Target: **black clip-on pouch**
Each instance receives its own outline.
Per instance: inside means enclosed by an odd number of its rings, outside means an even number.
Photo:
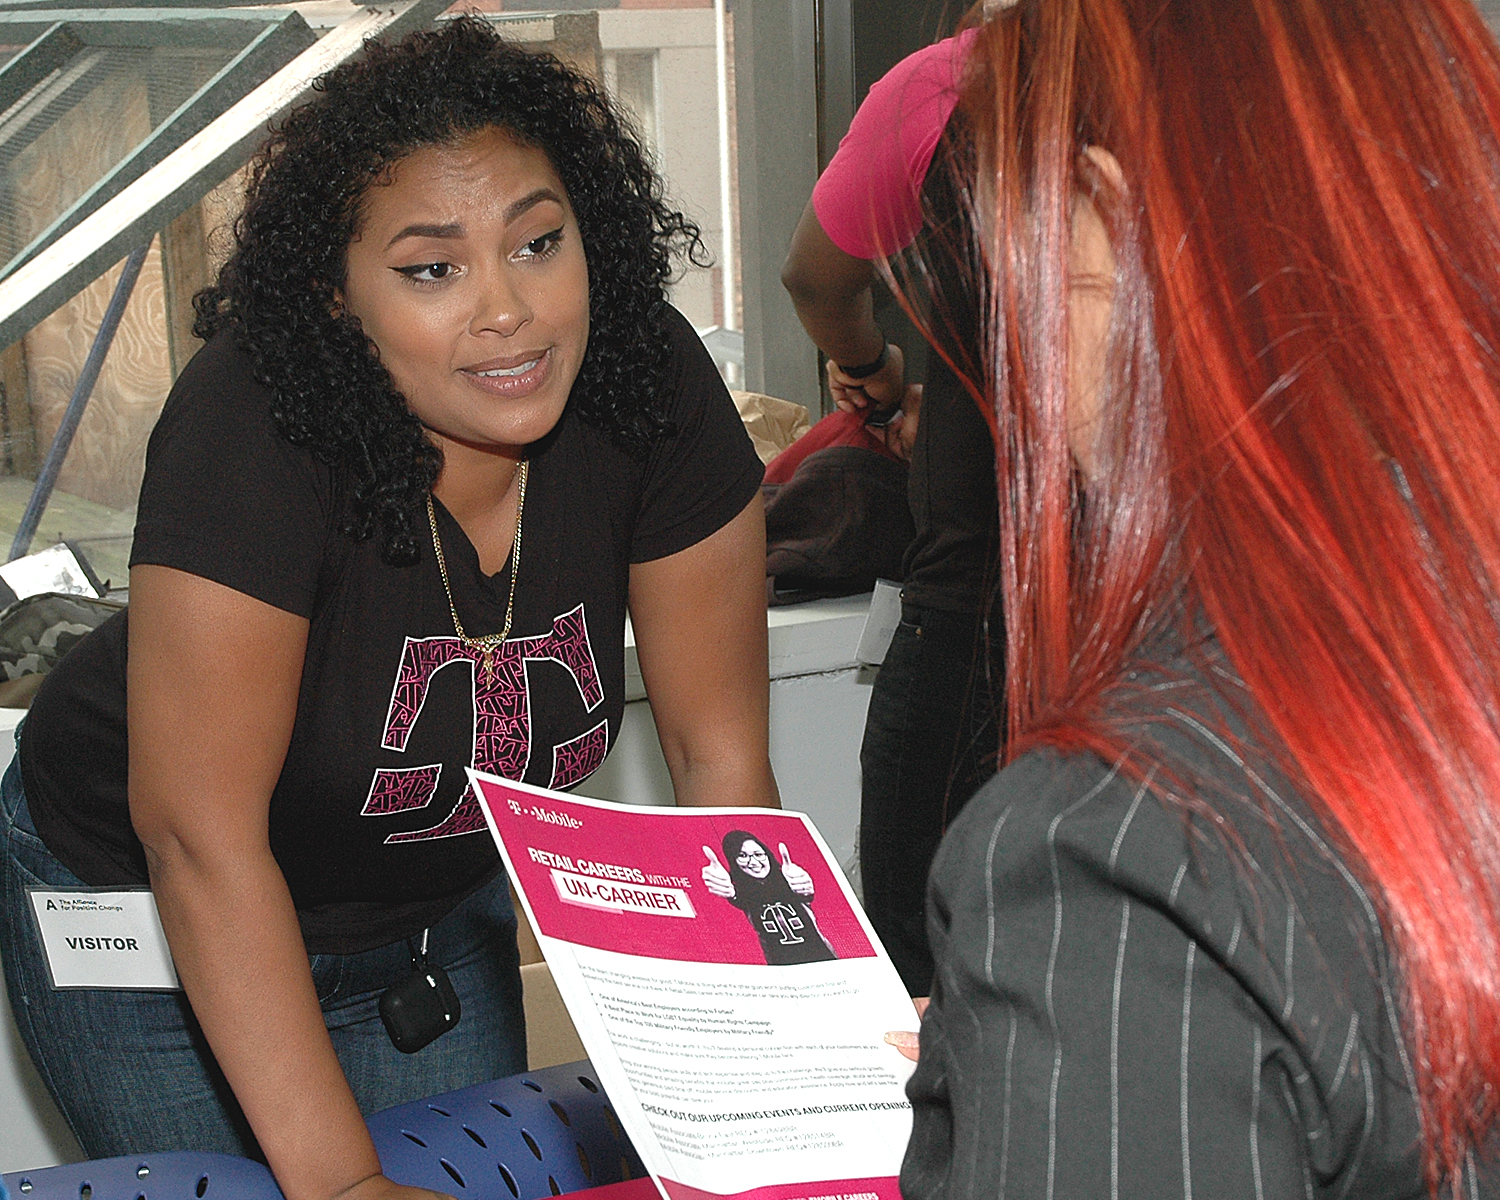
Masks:
[[[403,1053],[416,1053],[458,1024],[461,1013],[460,1002],[449,978],[441,967],[426,961],[426,932],[420,954],[407,939],[414,970],[409,977],[383,992],[379,1001],[379,1014],[394,1046]]]

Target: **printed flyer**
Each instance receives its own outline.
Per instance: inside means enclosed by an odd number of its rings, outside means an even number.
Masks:
[[[911,1002],[828,849],[805,815],[768,809],[636,807],[565,795],[470,771],[485,815],[575,1026],[628,1134],[666,1200],[900,1200],[896,1179],[912,1122],[903,1087],[914,1065],[882,1040],[887,1030],[916,1028]]]

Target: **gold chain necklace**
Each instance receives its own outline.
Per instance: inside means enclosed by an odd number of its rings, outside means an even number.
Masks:
[[[522,526],[530,460],[523,459],[517,469],[518,501],[513,545],[510,555],[511,578],[503,627],[500,632],[475,637],[465,634],[455,604],[440,538],[431,493],[427,498],[427,509],[435,553],[458,641],[464,649],[481,654],[486,676],[493,675],[494,655],[507,639],[512,625],[514,600],[522,543]]]

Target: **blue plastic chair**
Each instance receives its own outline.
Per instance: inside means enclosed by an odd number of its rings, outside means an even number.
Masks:
[[[13,1200],[284,1200],[267,1167],[247,1159],[222,1154],[194,1152],[167,1153],[117,1157],[5,1174],[0,1177]]]
[[[467,1200],[533,1200],[642,1177],[647,1173],[593,1075],[591,1064],[586,1060],[474,1086],[388,1109],[369,1118],[368,1123],[386,1175],[399,1183],[428,1188]],[[201,1152],[174,1152],[94,1160],[0,1176],[12,1200],[284,1200],[267,1167],[245,1158]]]
[[[645,1169],[618,1121],[587,1060],[514,1076],[395,1107],[367,1119],[385,1174],[398,1183],[445,1192],[462,1200],[535,1200],[645,1176]]]

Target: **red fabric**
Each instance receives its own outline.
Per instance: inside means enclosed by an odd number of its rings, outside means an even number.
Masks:
[[[889,450],[883,440],[868,429],[861,416],[839,410],[820,420],[795,442],[776,456],[766,467],[764,484],[782,484],[787,482],[803,460],[813,452],[833,446],[857,446],[875,451],[896,461],[901,461],[898,455]]]

